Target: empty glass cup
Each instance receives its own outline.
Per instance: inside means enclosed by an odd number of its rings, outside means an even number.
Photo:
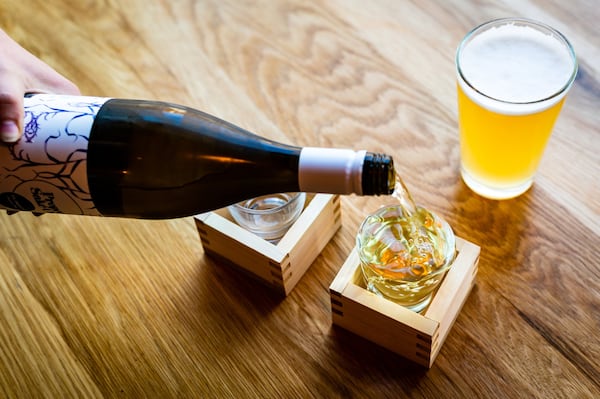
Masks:
[[[281,239],[294,222],[298,219],[304,207],[306,194],[302,193],[285,193],[265,195],[240,202],[228,207],[230,213],[234,219],[240,226],[266,240],[272,242],[276,242]]]

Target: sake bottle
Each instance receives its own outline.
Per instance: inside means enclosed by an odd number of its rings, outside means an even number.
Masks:
[[[395,175],[392,158],[387,155],[346,149],[299,147],[280,143],[264,138],[201,111],[165,102],[93,97],[37,94],[25,98],[24,134],[17,143],[0,147],[0,206],[10,211],[23,211],[154,219],[178,218],[198,214],[261,195],[285,192],[300,192],[369,195],[390,194],[394,189]]]

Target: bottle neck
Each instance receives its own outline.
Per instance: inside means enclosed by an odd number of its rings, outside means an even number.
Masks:
[[[392,158],[387,155],[346,149],[339,149],[304,147],[300,154],[298,175],[300,190],[305,192],[368,195],[392,194],[395,182],[395,175]]]

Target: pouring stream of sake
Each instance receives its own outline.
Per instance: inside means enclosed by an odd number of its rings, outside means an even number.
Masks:
[[[406,217],[409,218],[417,213],[417,208],[411,195],[401,178],[397,175],[395,186],[392,195],[399,203]]]

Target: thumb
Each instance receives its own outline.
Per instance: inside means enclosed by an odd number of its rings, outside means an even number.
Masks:
[[[22,132],[24,115],[23,102],[23,98],[24,88],[21,83],[21,79],[16,78],[9,72],[4,72],[0,71],[0,140],[6,143],[12,143],[17,141],[21,136]]]

